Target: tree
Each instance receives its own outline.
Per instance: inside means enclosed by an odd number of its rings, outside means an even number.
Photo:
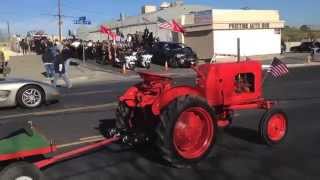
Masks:
[[[311,29],[308,25],[302,25],[301,27],[300,25],[300,30],[302,31],[306,31],[305,32],[312,30]]]

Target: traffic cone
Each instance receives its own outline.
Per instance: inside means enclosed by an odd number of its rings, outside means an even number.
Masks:
[[[306,61],[309,65],[311,63],[312,57],[311,55],[308,55],[306,59]]]
[[[126,69],[125,64],[123,64],[122,69],[122,74],[126,74]]]
[[[166,60],[165,65],[165,71],[168,71],[168,62]]]

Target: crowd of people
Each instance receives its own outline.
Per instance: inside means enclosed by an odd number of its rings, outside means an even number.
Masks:
[[[154,38],[152,31],[150,34],[147,30],[142,34],[137,33],[133,34],[129,34],[126,38],[120,37],[120,39],[116,41],[112,40],[106,40],[94,42],[92,41],[79,41],[78,44],[71,40],[67,40],[70,44],[74,44],[76,46],[72,46],[73,56],[74,58],[83,59],[83,54],[86,59],[96,60],[97,63],[102,64],[109,64],[116,65],[116,59],[124,59],[124,56],[131,54],[133,52],[145,51],[147,52],[151,49],[154,42],[158,40]],[[83,51],[83,47],[86,49]]]
[[[57,86],[58,79],[61,78],[65,81],[67,87],[71,89],[72,85],[68,76],[68,69],[70,61],[67,61],[71,58],[93,60],[100,64],[107,64],[116,65],[116,60],[123,59],[127,55],[134,52],[148,51],[156,40],[151,32],[146,29],[143,33],[128,34],[126,38],[122,35],[116,40],[90,41],[85,41],[74,38],[70,39],[66,39],[61,42],[57,40],[53,41],[46,38],[26,39],[22,39],[19,44],[23,54],[27,54],[30,51],[42,55],[42,59],[46,72],[46,76],[54,86]]]

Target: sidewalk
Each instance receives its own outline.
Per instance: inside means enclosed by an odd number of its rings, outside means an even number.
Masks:
[[[45,71],[41,60],[41,56],[33,55],[27,55],[25,56],[17,56],[11,57],[11,60],[9,61],[9,65],[11,68],[11,73],[7,77],[16,78],[20,78],[29,79],[42,82],[51,83],[43,74]],[[69,77],[72,83],[75,84],[84,83],[88,83],[100,81],[117,81],[129,79],[128,78],[108,72],[97,71],[93,71],[80,65],[81,66],[70,66],[69,73]],[[63,83],[62,80],[59,80],[58,84]]]
[[[306,62],[307,56],[310,54],[308,53],[285,53],[287,54],[279,55],[269,55],[251,56],[247,58],[254,60],[259,60],[261,61],[263,65],[269,65],[271,64],[274,57],[276,57],[288,65],[293,64],[307,64]],[[233,57],[221,57],[217,58],[217,62],[235,62],[237,58]],[[316,62],[314,62],[317,64],[320,64]]]
[[[109,65],[104,65],[96,64],[94,60],[87,60],[85,64],[82,64],[82,61],[74,59],[74,61],[77,61],[81,64],[77,66],[70,66],[69,73],[69,77],[73,85],[80,84],[84,84],[97,82],[114,81],[128,81],[140,78],[136,72],[127,70],[126,74],[121,74],[121,68],[113,67]],[[21,78],[30,79],[43,82],[50,83],[50,82],[43,74],[45,71],[41,60],[41,56],[33,55],[29,55],[25,56],[13,56],[9,62],[9,66],[11,67],[12,71],[9,75],[9,77]],[[180,77],[191,76],[196,73],[190,68],[169,68],[167,72],[163,66],[157,65],[152,64],[151,69],[147,70],[143,68],[136,68],[136,71],[144,71],[153,72],[175,77]],[[306,66],[320,66],[320,62],[315,62],[307,63],[306,58],[308,54],[296,53],[289,53],[289,54],[278,56],[281,60],[287,64],[289,68],[299,67]],[[270,55],[266,56],[250,57],[250,59],[261,60],[264,69],[268,68],[272,61],[274,56]],[[224,62],[234,62],[237,60],[235,58],[227,59],[218,59],[217,63]],[[63,83],[61,79],[58,84]]]

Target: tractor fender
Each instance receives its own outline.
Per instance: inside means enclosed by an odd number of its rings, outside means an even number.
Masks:
[[[133,86],[126,90],[126,91],[123,95],[119,97],[119,101],[124,102],[130,107],[135,107],[136,105],[136,94],[137,94],[139,90],[138,89],[136,84],[135,86]]]
[[[203,96],[198,89],[190,86],[177,86],[165,91],[163,94],[156,99],[155,100],[152,105],[152,113],[155,115],[159,115],[162,109],[165,107],[174,100],[179,97],[188,95],[191,96],[198,96],[203,97]]]

